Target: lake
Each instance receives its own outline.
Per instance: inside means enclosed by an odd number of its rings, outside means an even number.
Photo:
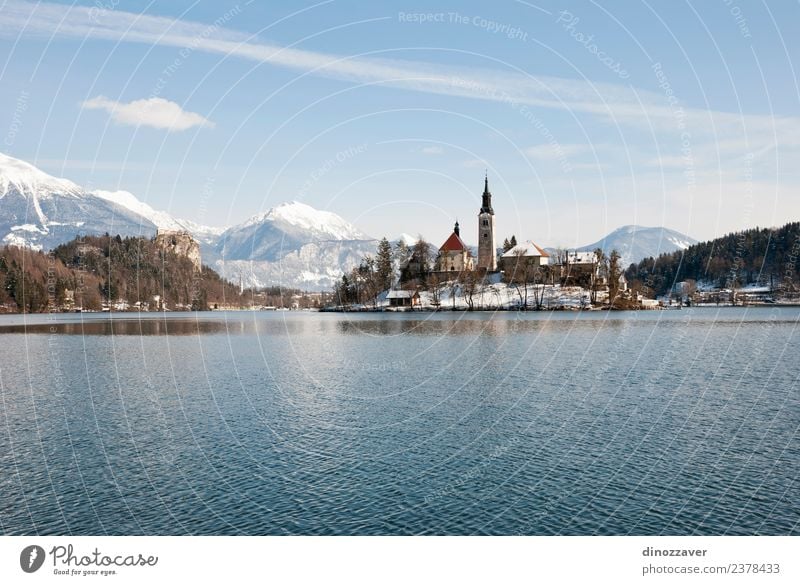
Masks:
[[[678,311],[619,312],[334,314],[301,312],[41,315],[0,316],[0,531],[4,534],[488,534],[575,535],[608,534],[797,534],[800,530],[799,442],[800,308],[695,308]]]

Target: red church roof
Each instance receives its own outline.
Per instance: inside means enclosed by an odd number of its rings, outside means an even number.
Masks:
[[[440,251],[468,251],[469,249],[460,237],[454,231],[450,236],[440,248]]]

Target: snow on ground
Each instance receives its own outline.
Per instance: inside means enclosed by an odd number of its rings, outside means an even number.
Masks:
[[[33,243],[28,240],[13,233],[8,233],[2,240],[2,245],[7,245],[21,247],[26,247],[31,249],[35,251],[41,251],[43,247],[39,244]]]
[[[541,298],[542,307],[548,309],[558,308],[573,309],[588,308],[590,304],[590,292],[578,287],[562,287],[558,285],[528,285],[527,306],[534,309],[537,293]],[[522,306],[525,300],[525,291],[501,282],[494,282],[478,288],[473,295],[473,304],[475,309],[516,309]],[[439,308],[465,310],[470,306],[460,284],[449,282],[437,288]],[[420,291],[420,308],[431,309],[436,308],[435,300],[436,294],[432,291]],[[383,293],[379,299],[378,307],[389,307],[389,302]]]
[[[770,286],[757,283],[751,283],[736,289],[738,293],[769,293],[773,290]],[[717,292],[730,292],[730,288],[720,288],[716,283],[705,281],[697,281],[697,290],[700,292],[712,293]]]
[[[48,233],[37,226],[33,224],[22,224],[24,225],[12,226],[11,229],[12,232],[17,231],[22,231],[33,232],[43,234]]]
[[[0,198],[15,189],[24,194],[45,198],[51,197],[55,193],[65,195],[79,196],[83,193],[79,186],[66,179],[57,178],[47,174],[30,164],[21,160],[13,158],[0,152]]]
[[[747,293],[768,293],[772,291],[771,287],[758,284],[759,283],[752,283],[737,289],[738,292]]]

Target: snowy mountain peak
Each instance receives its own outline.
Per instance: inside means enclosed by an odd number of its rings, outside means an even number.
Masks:
[[[607,254],[616,249],[621,255],[622,266],[650,257],[657,257],[661,254],[668,253],[687,248],[698,241],[672,229],[660,227],[647,227],[635,225],[627,225],[616,229],[600,240],[591,244],[578,249],[590,251],[600,247]]]
[[[48,197],[54,194],[73,196],[80,196],[83,192],[79,186],[68,180],[51,176],[26,162],[0,153],[0,198],[14,190],[25,196],[34,196],[39,198]]]
[[[128,191],[120,190],[104,190],[86,191],[70,181],[53,177],[25,162],[0,154],[0,245],[28,246],[37,249],[51,249],[81,234],[114,234],[151,237],[160,229],[189,231],[200,243],[204,260],[226,274],[253,285],[280,284],[312,290],[329,289],[342,273],[354,268],[365,254],[375,252],[375,241],[335,213],[316,209],[302,202],[292,201],[277,206],[240,225],[225,229],[208,227],[173,217],[169,213],[155,209]]]
[[[398,237],[396,241],[401,242],[410,247],[416,244],[419,240],[419,236],[413,236],[407,233],[401,233]]]
[[[233,229],[243,229],[269,222],[273,222],[285,228],[304,230],[314,235],[314,239],[321,240],[368,240],[372,239],[340,216],[332,212],[320,210],[298,201],[289,201],[272,208],[267,212],[255,216]]]
[[[172,218],[169,214],[155,210],[147,204],[136,198],[132,193],[125,191],[112,191],[96,190],[91,192],[92,195],[121,206],[149,220],[159,228],[177,230],[181,229],[177,221]]]
[[[175,218],[165,212],[156,210],[127,191],[87,191],[71,181],[53,177],[28,163],[0,153],[0,244],[10,244],[41,249],[51,248],[75,237],[78,233],[101,234],[106,232],[124,235],[153,235],[157,228],[188,231],[203,243],[213,246],[223,230],[199,225],[192,222]]]
[[[122,207],[146,219],[152,223],[159,229],[181,231],[187,231],[202,243],[213,243],[225,229],[200,225],[192,221],[175,218],[166,212],[156,210],[146,203],[142,202],[132,193],[125,191],[111,191],[95,190],[90,194]]]
[[[612,234],[627,234],[634,233],[637,231],[652,229],[648,227],[635,225],[631,224],[633,225],[628,225],[622,226],[613,231]]]

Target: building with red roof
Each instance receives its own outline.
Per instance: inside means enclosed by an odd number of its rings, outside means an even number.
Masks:
[[[463,241],[460,236],[460,230],[459,223],[456,222],[452,233],[442,245],[439,249],[439,254],[436,264],[436,270],[443,272],[453,272],[470,271],[474,269],[474,260],[471,252],[469,248]]]

